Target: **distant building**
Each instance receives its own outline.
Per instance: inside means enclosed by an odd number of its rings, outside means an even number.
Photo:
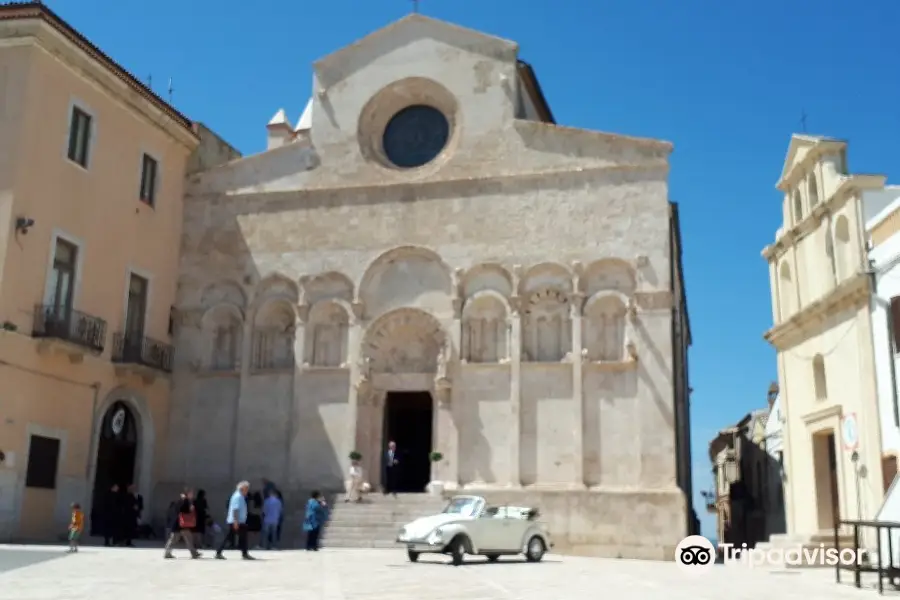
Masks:
[[[766,520],[770,464],[772,460],[765,450],[765,431],[769,408],[748,413],[735,426],[722,430],[710,444],[709,455],[712,463],[715,483],[715,503],[717,518],[717,529],[716,536],[719,542],[739,545],[745,543],[751,547],[767,538]]]
[[[783,193],[783,224],[776,233],[774,242],[762,251],[770,270],[774,326],[764,335],[777,351],[780,410],[784,416],[783,445],[787,535],[801,542],[832,538],[834,523],[840,519],[871,519],[878,512],[884,494],[880,476],[882,453],[870,306],[872,287],[867,255],[865,225],[895,199],[897,192],[885,187],[884,176],[847,174],[847,143],[837,139],[793,134],[777,189]],[[879,481],[879,485],[859,485],[856,480],[866,475]],[[843,429],[850,435],[842,440]]]
[[[897,375],[900,364],[898,357],[900,350],[900,186],[885,187],[885,193],[893,199],[885,208],[866,223],[869,246],[869,259],[875,287],[871,300],[872,338],[877,382],[882,458],[882,488],[887,491],[898,471],[898,455],[900,451],[900,388]]]
[[[768,458],[766,464],[767,494],[763,499],[766,525],[765,530],[767,539],[774,534],[782,534],[786,532],[786,527],[784,501],[784,468],[783,433],[784,415],[782,411],[778,385],[774,383],[770,387],[768,393],[768,401],[769,409],[764,432],[764,448]]]

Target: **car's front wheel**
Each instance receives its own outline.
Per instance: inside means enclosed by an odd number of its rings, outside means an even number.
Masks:
[[[540,562],[542,559],[546,549],[542,539],[537,536],[533,536],[528,542],[526,549],[525,555],[528,562]]]
[[[459,566],[463,564],[466,551],[465,539],[461,536],[459,536],[452,541],[451,545],[451,549],[452,564],[455,566]]]
[[[407,551],[409,561],[414,563],[418,561],[420,554],[419,552],[416,552],[412,550],[408,550],[408,553]]]

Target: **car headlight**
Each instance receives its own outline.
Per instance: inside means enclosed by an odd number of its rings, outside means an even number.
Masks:
[[[439,528],[437,528],[428,535],[427,540],[429,543],[434,544],[440,542],[442,539],[443,531]]]

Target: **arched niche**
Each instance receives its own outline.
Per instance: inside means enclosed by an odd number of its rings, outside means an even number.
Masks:
[[[244,314],[240,308],[232,304],[221,304],[207,310],[202,317],[201,324],[204,340],[205,355],[202,362],[207,369],[217,371],[227,371],[236,370],[239,366],[243,335]]]
[[[807,191],[808,189],[808,194],[810,210],[814,209],[819,203],[819,194],[816,179],[815,173],[811,173],[809,177]]]
[[[498,263],[482,263],[474,266],[466,271],[460,283],[460,297],[467,299],[483,291],[493,291],[505,298],[511,297],[514,293],[513,278],[510,272],[504,267]]]
[[[254,317],[253,328],[251,368],[260,370],[283,369],[292,368],[294,364],[293,347],[294,341],[296,317],[296,310],[293,304],[284,299],[272,299],[266,301],[258,308]]]
[[[851,243],[851,238],[849,222],[845,215],[839,215],[835,221],[834,226],[834,236],[837,273],[837,280],[842,281],[852,275],[854,270],[854,255]]]
[[[387,251],[375,259],[366,270],[359,285],[359,299],[363,304],[367,317],[370,318],[401,307],[417,307],[439,315],[452,313],[452,301],[453,281],[450,269],[437,253],[427,248],[412,246],[404,246]]]
[[[388,312],[377,319],[367,328],[363,339],[361,356],[365,358],[372,373],[437,373],[440,360],[448,360],[450,355],[449,339],[439,321],[433,316],[419,309],[403,308]]]
[[[803,211],[803,207],[802,198],[799,190],[795,190],[793,193],[793,211],[794,225],[798,224],[802,221],[804,216]]]
[[[545,287],[531,291],[523,298],[522,315],[522,362],[561,362],[572,349],[570,296],[566,291],[552,287]]]
[[[291,279],[286,276],[276,273],[265,276],[256,286],[254,296],[254,302],[258,305],[271,298],[280,298],[288,301],[294,304],[298,303],[300,294],[299,285]]]
[[[321,301],[331,299],[337,299],[352,303],[354,296],[354,284],[348,276],[336,271],[330,271],[310,277],[305,277],[301,279],[304,297],[303,302],[308,306],[312,306]]]
[[[201,305],[205,307],[210,307],[225,304],[230,304],[242,308],[246,308],[247,304],[247,298],[242,286],[236,282],[229,280],[221,280],[205,287],[201,295]]]
[[[827,267],[826,280],[833,286],[837,280],[837,266],[833,236],[830,230],[826,227],[824,229],[825,249],[826,263]]]
[[[460,354],[463,360],[470,363],[494,363],[505,362],[509,357],[509,327],[508,323],[509,305],[505,297],[493,290],[483,290],[476,293],[467,299],[464,305],[462,315],[462,333]]]
[[[627,261],[617,258],[606,258],[591,263],[587,266],[579,278],[580,290],[587,298],[601,291],[617,291],[628,297],[632,296],[636,289],[636,276],[635,269]]]
[[[582,321],[582,343],[587,355],[588,360],[595,362],[620,362],[625,360],[627,339],[626,332],[627,325],[628,297],[618,291],[600,291],[591,296],[585,304]]]
[[[319,301],[312,306],[309,312],[305,328],[306,341],[304,345],[306,356],[304,362],[314,367],[340,367],[347,363],[350,316],[351,312],[350,305],[344,300],[327,299]]]
[[[795,284],[791,269],[787,260],[783,260],[779,267],[778,274],[779,294],[782,320],[788,320],[796,311],[796,304],[797,300]]]

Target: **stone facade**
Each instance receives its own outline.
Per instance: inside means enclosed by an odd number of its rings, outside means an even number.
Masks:
[[[290,490],[341,489],[349,452],[360,451],[369,479],[377,485],[384,446],[385,397],[391,391],[426,391],[433,397],[432,448],[443,455],[429,476],[449,490],[486,490],[487,495],[540,505],[561,547],[612,555],[662,557],[685,535],[689,504],[681,471],[688,433],[675,388],[687,385],[683,352],[688,336],[673,232],[673,211],[667,196],[669,143],[555,126],[529,67],[517,59],[516,44],[414,14],[315,63],[314,96],[296,131],[278,117],[269,124],[270,150],[205,170],[189,178],[183,232],[168,480],[223,490],[239,478],[268,476]],[[381,134],[393,115],[412,104],[435,107],[445,115],[450,135],[435,159],[415,169],[392,168]]]

